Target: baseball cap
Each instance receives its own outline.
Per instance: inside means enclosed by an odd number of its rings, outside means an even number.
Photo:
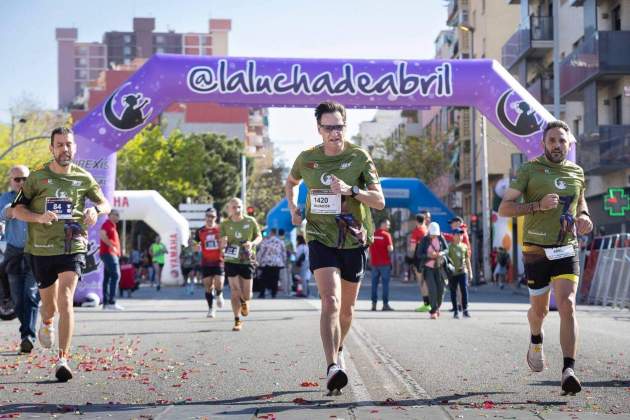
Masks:
[[[213,207],[208,207],[210,208],[206,209],[205,213],[207,214],[211,214],[216,215],[217,213],[215,208]]]
[[[464,221],[461,217],[457,216],[454,217],[448,222],[449,224],[454,222],[456,221],[460,221],[458,222],[463,223]]]
[[[453,234],[463,234],[464,232],[464,230],[460,228],[457,228],[453,230]]]

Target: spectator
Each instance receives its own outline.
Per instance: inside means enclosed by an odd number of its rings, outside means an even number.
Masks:
[[[165,262],[165,257],[168,253],[165,245],[161,241],[160,235],[156,235],[155,242],[151,245],[149,249],[149,253],[153,262],[153,269],[152,286],[154,282],[157,283],[157,291],[160,291],[161,287],[161,275]]]
[[[495,282],[499,285],[500,289],[503,289],[507,274],[508,267],[510,263],[510,256],[507,252],[503,247],[499,247],[497,258],[497,264],[494,273],[494,278]]]
[[[287,256],[287,252],[285,246],[285,242],[277,236],[277,230],[272,228],[269,235],[262,240],[257,256],[259,265],[261,269],[261,275],[263,283],[263,288],[258,297],[264,299],[267,288],[271,290],[272,299],[277,295],[280,270],[285,266]]]
[[[187,290],[189,294],[194,294],[194,283],[193,278],[194,274],[196,251],[196,245],[192,236],[188,240],[188,246],[182,248],[180,257],[180,261],[183,279],[183,286],[188,288]]]
[[[29,175],[29,169],[22,165],[15,165],[9,171],[9,179],[10,191],[0,196],[0,219],[6,223],[6,239],[7,243],[1,268],[6,273],[7,281],[3,287],[5,294],[10,295],[14,308],[14,313],[18,318],[20,325],[19,331],[21,338],[19,349],[20,353],[31,353],[35,340],[35,331],[37,320],[38,306],[40,298],[35,277],[24,253],[24,249],[27,238],[27,223],[15,218],[14,210],[11,205]]]
[[[102,308],[105,310],[121,310],[125,309],[121,305],[117,304],[115,299],[120,279],[120,265],[119,258],[121,254],[121,250],[120,241],[116,225],[119,220],[119,214],[117,210],[112,210],[109,215],[108,219],[102,225],[100,231],[100,257],[104,265],[103,292],[103,303]]]
[[[372,301],[372,311],[376,311],[378,296],[378,287],[379,281],[382,281],[382,287],[383,311],[391,311],[395,310],[389,304],[389,285],[391,273],[391,252],[393,252],[393,241],[389,232],[390,226],[390,222],[387,218],[380,222],[379,227],[374,233],[374,242],[369,246],[370,258],[370,262],[372,269],[371,297]]]
[[[424,237],[419,247],[418,257],[419,267],[423,270],[423,274],[429,290],[430,314],[430,319],[438,319],[440,315],[440,309],[442,302],[444,292],[445,280],[442,268],[444,261],[444,255],[447,255],[448,247],[446,241],[440,232],[440,227],[436,222],[432,222],[429,226],[428,235]]]
[[[457,288],[461,291],[462,308],[464,317],[470,317],[468,309],[468,277],[472,272],[468,246],[463,241],[464,230],[460,228],[456,228],[453,232],[452,242],[449,246],[448,255],[454,266],[454,270],[452,276],[449,280],[451,299],[454,311],[454,318],[460,319],[460,315],[458,310],[457,297]]]
[[[137,290],[138,284],[136,280],[136,269],[133,264],[130,263],[129,259],[125,257],[120,257],[120,271],[121,273],[119,285],[119,295],[122,299],[123,295],[123,291],[127,291],[129,297],[131,297],[133,291]]]
[[[309,296],[309,286],[308,286],[311,274],[310,272],[309,253],[308,246],[303,235],[298,234],[296,238],[297,242],[296,255],[296,260],[295,265],[297,269],[299,278],[302,283],[302,292],[297,291],[297,295],[307,297]]]
[[[428,224],[425,217],[427,215],[430,221],[430,214],[427,210],[416,215],[416,228],[412,231],[409,243],[409,248],[408,250],[412,256],[412,260],[411,269],[413,276],[417,279],[423,301],[423,304],[414,311],[418,312],[428,312],[430,309],[428,288],[424,278],[423,271],[418,264],[417,258],[418,252],[418,246],[427,234],[428,228]]]

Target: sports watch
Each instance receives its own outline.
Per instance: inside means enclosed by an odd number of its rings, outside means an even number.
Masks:
[[[360,190],[358,186],[356,185],[355,185],[351,187],[351,195],[354,199],[355,196],[359,194]]]

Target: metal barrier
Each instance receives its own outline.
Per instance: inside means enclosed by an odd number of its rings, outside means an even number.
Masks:
[[[610,305],[621,308],[630,308],[630,234],[619,234],[609,235],[599,238],[599,247],[597,247],[597,259],[596,266],[588,294],[587,303],[606,306]]]

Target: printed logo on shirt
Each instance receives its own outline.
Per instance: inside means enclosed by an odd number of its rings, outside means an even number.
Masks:
[[[567,184],[560,178],[556,178],[554,181],[554,185],[555,185],[557,189],[561,190],[565,190],[567,188]]]
[[[346,169],[351,167],[352,163],[353,162],[345,162],[341,164],[340,167],[341,170]]]
[[[323,173],[320,178],[321,183],[325,185],[331,185],[332,181],[332,175],[331,175],[327,173]]]
[[[78,187],[82,185],[82,181],[78,180],[73,180],[72,182],[72,186],[74,187]]]

